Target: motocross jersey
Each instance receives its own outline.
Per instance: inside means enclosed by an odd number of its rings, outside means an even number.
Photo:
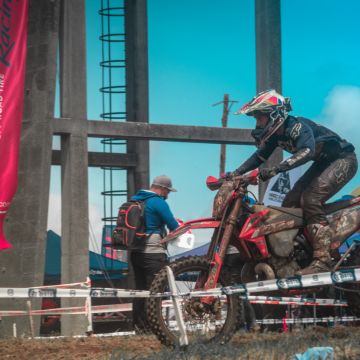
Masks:
[[[268,159],[273,152],[278,146],[294,155],[278,164],[278,171],[283,172],[295,168],[311,160],[318,161],[331,161],[337,158],[344,153],[353,152],[355,148],[352,144],[343,139],[333,131],[308,119],[301,117],[288,116],[284,124],[284,130],[282,135],[275,134],[260,148],[238,169],[239,172],[244,173],[255,168]]]

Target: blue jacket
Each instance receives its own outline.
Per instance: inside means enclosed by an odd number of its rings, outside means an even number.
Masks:
[[[169,206],[164,198],[153,192],[149,190],[139,190],[130,200],[145,201],[145,209],[144,213],[145,221],[145,230],[147,234],[159,234],[163,236],[165,235],[165,225],[171,231],[175,229],[179,226],[171,211]]]

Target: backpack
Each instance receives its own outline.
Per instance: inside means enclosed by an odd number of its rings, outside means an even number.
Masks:
[[[144,218],[145,202],[147,199],[145,201],[131,200],[122,204],[119,208],[116,226],[112,234],[112,247],[121,250],[129,250],[140,245],[140,247],[144,246],[144,240],[149,234],[145,234],[145,223]]]

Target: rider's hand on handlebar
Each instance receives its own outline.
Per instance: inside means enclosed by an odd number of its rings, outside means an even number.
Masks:
[[[232,174],[234,173],[230,172],[224,172],[226,173],[222,173],[220,177],[221,179],[226,180],[227,180],[227,181],[232,179]]]
[[[236,170],[232,172],[228,172],[224,173],[221,175],[221,179],[227,180],[227,181],[231,180],[235,177],[242,175],[243,174],[239,172],[237,168]]]
[[[267,181],[268,180],[274,176],[278,174],[279,170],[277,167],[272,167],[274,168],[263,168],[259,170],[259,179],[263,181]]]

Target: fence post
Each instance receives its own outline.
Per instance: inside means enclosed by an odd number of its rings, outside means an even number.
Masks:
[[[88,320],[87,335],[91,335],[93,334],[93,330],[92,311],[92,300],[90,295],[86,298],[85,303],[85,316],[87,316]]]
[[[27,301],[27,305],[29,320],[30,328],[31,338],[34,338],[35,336],[34,325],[32,313],[31,301]]]
[[[176,287],[175,280],[172,270],[170,266],[166,266],[167,275],[169,284],[169,286],[171,293],[171,297],[175,312],[175,316],[178,326],[180,334],[179,342],[181,346],[185,346],[188,345],[188,340],[186,332],[186,330],[182,313],[180,306],[180,302],[178,296],[178,292]]]

